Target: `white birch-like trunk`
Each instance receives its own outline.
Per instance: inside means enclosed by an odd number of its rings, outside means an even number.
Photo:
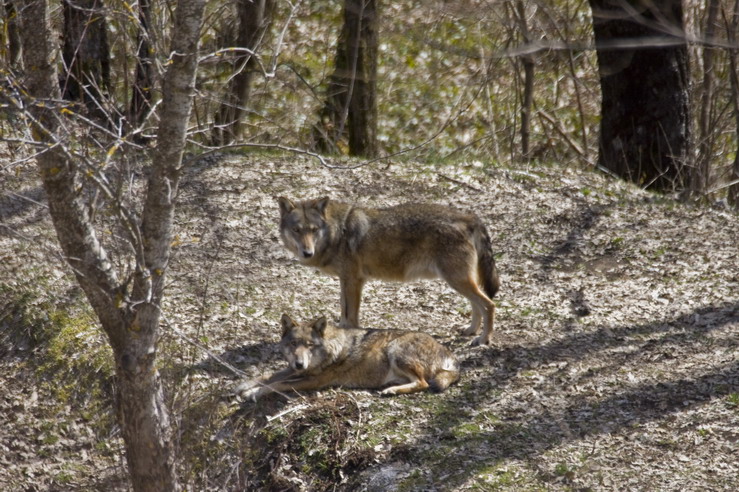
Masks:
[[[80,192],[84,175],[66,150],[67,142],[74,137],[63,132],[57,71],[58,47],[53,44],[57,38],[51,27],[48,2],[44,0],[19,1],[24,64],[34,138],[49,149],[38,155],[37,162],[49,205],[49,209],[62,250],[99,319],[113,349],[116,364],[119,416],[133,488],[138,491],[173,491],[178,489],[170,422],[155,361],[159,332],[160,309],[169,256],[181,160],[192,103],[197,62],[197,50],[205,0],[179,0],[176,8],[170,64],[164,82],[159,131],[142,217],[139,235],[132,235],[133,250],[142,252],[136,256],[137,271],[131,292],[117,277],[99,240],[88,212],[85,194]]]

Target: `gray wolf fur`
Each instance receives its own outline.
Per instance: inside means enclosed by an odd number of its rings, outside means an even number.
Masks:
[[[236,393],[255,400],[259,397],[270,392],[305,391],[337,386],[369,389],[384,388],[380,394],[391,395],[417,392],[429,389],[440,392],[459,379],[460,372],[458,362],[452,353],[428,334],[418,332],[398,330],[382,330],[341,328],[329,322],[323,317],[307,323],[297,323],[286,314],[281,318],[282,332],[280,350],[290,366],[270,376],[243,383],[235,389]]]
[[[370,279],[408,281],[418,278],[441,278],[472,303],[471,325],[463,333],[468,336],[478,334],[482,323],[483,333],[472,341],[474,345],[489,344],[494,323],[495,307],[492,299],[499,289],[500,281],[492,252],[489,234],[478,217],[439,205],[410,203],[381,209],[364,208],[331,200],[327,197],[295,202],[281,196],[278,200],[281,217],[280,232],[283,243],[303,265],[314,267],[328,274],[339,277],[341,292],[341,326],[358,327],[362,287]]]

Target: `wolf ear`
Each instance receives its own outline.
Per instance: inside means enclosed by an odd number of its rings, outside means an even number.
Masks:
[[[286,314],[283,314],[281,318],[282,334],[282,336],[285,336],[288,332],[290,330],[296,326],[296,324],[292,318]]]
[[[321,316],[321,317],[317,319],[312,323],[312,327],[315,334],[322,338],[324,335],[327,324],[327,320],[325,316]]]
[[[294,203],[290,200],[284,197],[278,197],[277,200],[279,205],[281,216],[285,216],[295,209]]]
[[[329,197],[323,197],[316,200],[315,201],[314,205],[317,210],[320,214],[322,216],[326,215],[325,214],[325,209],[326,209],[329,202]]]

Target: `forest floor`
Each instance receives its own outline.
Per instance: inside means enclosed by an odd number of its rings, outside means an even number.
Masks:
[[[181,480],[188,490],[580,490],[736,490],[739,464],[739,216],[720,207],[692,207],[592,172],[540,165],[501,167],[476,161],[436,164],[409,162],[376,163],[353,170],[329,170],[310,158],[259,154],[206,157],[186,173],[181,186],[173,257],[170,268],[159,360],[176,434]],[[360,317],[364,327],[424,330],[452,349],[462,363],[461,381],[444,392],[380,398],[376,391],[325,390],[288,398],[277,395],[246,403],[228,394],[239,380],[232,367],[253,377],[285,366],[276,350],[282,312],[304,321],[321,314],[336,318],[339,311],[338,281],[299,265],[279,243],[276,195],[297,198],[327,196],[374,207],[423,200],[476,212],[489,229],[502,281],[492,346],[474,347],[458,332],[469,322],[470,305],[442,281],[367,284]],[[105,341],[60,255],[33,165],[21,164],[0,174],[0,418],[0,490],[127,490],[126,467],[112,403],[112,365]]]

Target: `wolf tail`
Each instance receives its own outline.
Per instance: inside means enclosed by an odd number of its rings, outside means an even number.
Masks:
[[[492,250],[492,243],[486,227],[479,220],[477,226],[475,233],[476,244],[475,245],[478,255],[478,275],[482,282],[483,289],[487,296],[492,299],[496,294],[500,287],[500,280]]]
[[[430,390],[438,393],[442,392],[452,384],[459,380],[460,376],[460,371],[458,363],[452,356],[446,356],[441,367],[432,378],[428,381]]]

